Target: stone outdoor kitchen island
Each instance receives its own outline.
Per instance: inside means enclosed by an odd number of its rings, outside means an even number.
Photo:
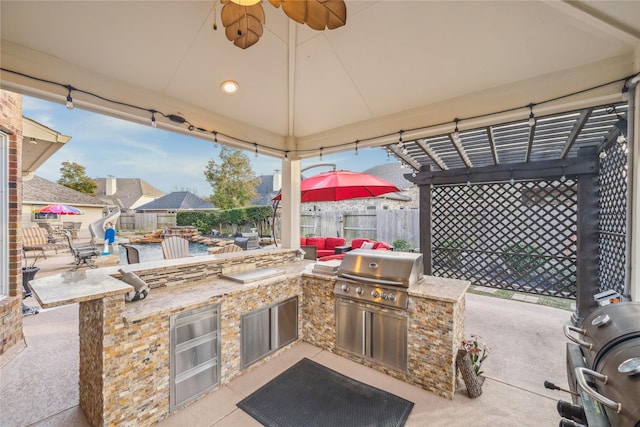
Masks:
[[[464,333],[464,296],[469,282],[427,276],[409,289],[408,328],[408,369],[399,371],[342,352],[335,347],[335,298],[332,292],[336,277],[310,273],[311,262],[298,259],[294,249],[265,249],[214,256],[194,257],[64,273],[32,281],[32,288],[43,308],[79,302],[80,368],[80,406],[92,426],[127,425],[148,425],[168,417],[172,409],[170,398],[172,383],[171,324],[176,318],[213,307],[219,316],[219,352],[217,384],[202,393],[214,389],[280,353],[297,340],[303,340],[326,350],[354,360],[451,400],[455,391],[455,357]],[[293,301],[297,305],[294,315],[297,326],[294,339],[264,354],[259,360],[246,363],[246,350],[243,346],[241,325],[248,329],[249,315]],[[133,288],[120,280],[118,268],[135,273],[152,288],[147,298],[136,302],[125,302],[125,294]],[[244,282],[227,278],[240,271],[267,271],[271,274]]]

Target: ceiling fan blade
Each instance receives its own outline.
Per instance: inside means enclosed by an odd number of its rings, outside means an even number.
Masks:
[[[302,24],[306,24],[311,28],[316,30],[333,29],[338,28],[346,24],[346,5],[343,0],[270,0],[270,3],[277,8],[281,6],[286,15],[291,19]]]
[[[235,46],[245,49],[253,45],[259,40],[263,33],[263,26],[265,22],[265,18],[264,11],[260,3],[250,6],[241,6],[229,0],[222,0],[223,6],[221,13],[221,19],[222,23],[225,28],[225,34],[229,41],[233,41]]]

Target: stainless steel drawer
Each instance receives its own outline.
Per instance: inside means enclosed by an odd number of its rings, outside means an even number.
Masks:
[[[219,385],[220,369],[220,304],[210,306],[178,314],[170,317],[170,412],[199,397],[203,393]]]

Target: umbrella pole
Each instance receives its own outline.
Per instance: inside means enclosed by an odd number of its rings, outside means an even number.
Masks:
[[[273,210],[272,225],[272,234],[274,241],[275,247],[278,248],[276,231],[276,226],[275,221],[276,223],[276,218],[277,210],[279,203],[280,200],[276,200],[274,204]]]

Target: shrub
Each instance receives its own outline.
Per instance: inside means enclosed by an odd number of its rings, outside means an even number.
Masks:
[[[505,245],[502,249],[501,259],[509,268],[513,272],[526,274],[535,270],[545,264],[546,260],[542,256],[545,252],[541,246],[534,243],[529,243],[521,241]]]
[[[413,249],[414,247],[411,243],[405,240],[401,239],[394,240],[392,245],[395,251],[409,251]]]

